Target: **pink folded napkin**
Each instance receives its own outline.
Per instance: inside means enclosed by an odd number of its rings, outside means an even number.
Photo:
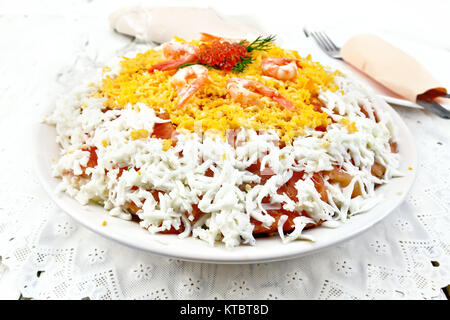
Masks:
[[[251,39],[261,34],[258,30],[244,25],[228,22],[220,18],[212,9],[206,8],[180,7],[135,7],[120,9],[111,14],[109,18],[110,24],[117,32],[133,36],[140,40],[161,43],[169,41],[175,36],[188,40],[199,39],[200,33],[204,32],[228,38],[242,38]]]
[[[410,101],[416,102],[418,96],[425,94],[431,95],[433,98],[447,93],[446,89],[416,60],[404,52],[378,37],[374,35],[366,34],[362,34],[353,37],[346,42],[341,49],[341,55],[345,61],[361,71],[389,89]]]

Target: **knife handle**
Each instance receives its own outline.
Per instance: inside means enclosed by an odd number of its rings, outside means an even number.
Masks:
[[[429,90],[422,94],[418,95],[416,103],[428,110],[445,119],[450,119],[450,111],[445,108],[433,99],[440,97],[450,97],[445,88],[438,88]]]

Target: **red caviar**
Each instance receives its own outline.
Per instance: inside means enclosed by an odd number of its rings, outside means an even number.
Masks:
[[[205,64],[214,66],[222,70],[232,70],[234,66],[240,62],[245,57],[249,55],[249,53],[245,45],[236,43],[231,43],[226,41],[216,40],[209,44],[204,44],[201,46],[201,50],[198,56],[198,62]]]

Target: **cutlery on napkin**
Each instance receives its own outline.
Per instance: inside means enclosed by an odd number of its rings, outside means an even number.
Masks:
[[[443,107],[438,104],[434,99],[441,97],[449,97],[444,86],[440,83],[417,61],[406,53],[380,38],[374,35],[368,34],[360,34],[349,39],[341,48],[341,55],[343,60],[361,71],[389,89],[408,100],[418,104],[434,112],[444,118],[450,119],[450,113]]]
[[[255,38],[262,33],[257,30],[247,26],[226,21],[222,19],[210,8],[178,7],[134,7],[130,8],[122,8],[112,13],[109,18],[109,22],[113,29],[120,33],[135,37],[139,40],[144,41],[150,41],[156,43],[163,43],[171,40],[175,35],[187,40],[198,39],[202,32],[219,35],[223,37],[232,38]]]

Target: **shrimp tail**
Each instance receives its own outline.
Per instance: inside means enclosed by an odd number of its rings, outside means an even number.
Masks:
[[[178,95],[180,96],[180,100],[179,100],[177,105],[180,106],[184,105],[184,104],[198,89],[195,83],[193,83],[191,84],[186,86],[179,90]]]
[[[223,38],[216,36],[215,36],[211,34],[202,32],[201,35],[201,36],[200,40],[204,42],[211,42],[216,40],[220,40]]]
[[[283,107],[289,110],[295,110],[295,107],[293,103],[287,99],[277,91],[275,90],[259,84],[255,86],[255,91],[259,93],[272,99]]]
[[[287,109],[292,111],[295,110],[295,106],[288,100],[284,97],[280,95],[280,97],[273,97],[274,102],[275,101],[282,106]]]
[[[189,98],[195,94],[198,90],[207,80],[205,77],[199,77],[193,81],[189,84],[179,89],[178,94],[180,97],[180,99],[177,105],[182,106]]]
[[[217,36],[207,33],[201,33],[200,41],[210,43],[210,42],[219,41],[224,41],[232,43],[239,43],[245,39],[235,38],[226,38]]]
[[[177,68],[186,63],[194,62],[196,58],[195,56],[188,56],[183,58],[172,60],[168,60],[154,65],[148,69],[148,72],[151,73],[155,70],[157,70],[164,71],[177,69]]]

